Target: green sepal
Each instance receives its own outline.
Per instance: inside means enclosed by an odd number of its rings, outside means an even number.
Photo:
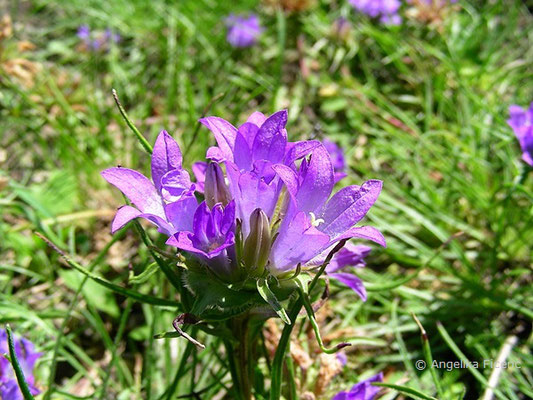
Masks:
[[[194,295],[194,302],[189,312],[200,319],[208,321],[221,321],[233,317],[246,311],[255,305],[263,304],[261,297],[257,295],[256,291],[242,290],[237,291],[229,287],[229,285],[221,281],[211,274],[207,269],[199,270],[188,270],[184,275],[186,285]]]
[[[268,285],[267,279],[262,278],[257,280],[257,289],[262,298],[268,303],[285,324],[290,325],[291,321],[288,316],[285,310],[275,295],[270,289]]]

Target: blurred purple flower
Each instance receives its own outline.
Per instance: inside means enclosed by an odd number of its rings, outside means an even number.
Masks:
[[[253,46],[264,29],[260,26],[258,17],[253,14],[247,17],[235,15],[230,15],[225,21],[228,29],[227,36],[227,40],[233,47],[241,48]]]
[[[102,33],[98,34],[92,33],[88,25],[81,25],[78,29],[77,34],[78,38],[82,40],[82,41],[90,50],[97,51],[104,49],[104,50],[108,50],[109,46],[108,46],[111,42],[118,43],[121,39],[120,35],[114,32],[109,28],[106,29],[102,35]]]
[[[396,14],[391,14],[393,15],[382,15],[380,18],[380,22],[386,25],[395,26],[396,26],[400,25],[402,21],[402,17],[400,15]]]
[[[77,37],[86,43],[88,43],[90,39],[90,35],[91,35],[90,29],[88,25],[82,25],[78,28],[77,33]]]
[[[335,181],[336,183],[342,179],[347,176],[345,172],[346,164],[344,156],[344,153],[340,147],[334,142],[326,138],[322,139],[322,143],[330,155],[335,174]]]
[[[523,153],[522,158],[525,162],[531,166],[533,166],[533,102],[529,105],[529,109],[524,109],[517,105],[511,105],[509,108],[510,117],[507,122],[514,132],[520,144]]]
[[[349,0],[350,4],[357,10],[373,18],[380,17],[380,21],[385,24],[394,25],[401,23],[401,18],[398,14],[401,4],[400,0]]]
[[[375,399],[376,395],[380,391],[380,387],[374,386],[371,384],[374,382],[383,382],[383,373],[380,373],[372,377],[360,382],[356,384],[348,391],[343,391],[336,394],[331,400],[371,400]]]
[[[117,33],[113,32],[110,28],[107,28],[104,33],[104,37],[106,42],[108,42],[110,41],[114,43],[119,43],[121,39],[121,36]]]
[[[36,352],[33,343],[24,338],[14,338],[15,352],[18,360],[23,372],[31,393],[35,396],[41,392],[35,387],[35,380],[33,371],[36,361],[41,357],[42,353]],[[23,400],[23,395],[19,388],[14,371],[9,361],[0,355],[0,399],[13,400]],[[6,330],[0,329],[0,354],[9,353],[7,334]]]

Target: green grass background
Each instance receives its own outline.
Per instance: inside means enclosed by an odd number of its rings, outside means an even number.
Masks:
[[[110,217],[123,198],[98,175],[100,170],[118,164],[148,172],[149,158],[122,120],[110,94],[113,87],[142,134],[152,143],[160,129],[166,129],[183,146],[186,167],[201,159],[214,138],[196,122],[206,112],[241,124],[252,110],[268,113],[289,108],[288,132],[291,140],[326,136],[343,145],[351,172],[344,182],[357,184],[370,177],[384,180],[384,191],[366,219],[387,237],[388,248],[374,248],[365,269],[360,271],[370,293],[365,304],[348,290],[335,285],[329,304],[331,311],[322,329],[326,333],[352,327],[348,366],[331,384],[325,398],[382,369],[389,382],[417,389],[419,395],[453,399],[482,397],[491,368],[438,370],[439,394],[429,369],[417,372],[413,362],[424,357],[418,328],[410,315],[415,312],[427,331],[434,359],[443,361],[496,359],[506,338],[516,336],[519,340],[507,358],[523,367],[503,370],[496,395],[503,400],[533,398],[531,340],[532,305],[533,175],[520,179],[525,170],[514,134],[506,124],[509,104],[528,105],[533,99],[533,19],[525,1],[464,1],[440,23],[432,25],[408,18],[401,27],[386,27],[357,14],[345,0],[321,0],[310,10],[288,16],[252,1],[183,0],[178,2],[160,1],[9,1],[1,10],[13,19],[14,35],[0,43],[0,323],[10,322],[17,333],[31,338],[44,353],[35,373],[47,399],[168,399],[197,392],[202,399],[211,399],[231,384],[218,354],[220,341],[198,334],[211,351],[197,352],[183,340],[155,341],[152,334],[170,330],[174,309],[141,304],[108,290],[65,265],[33,232],[42,232],[84,266],[116,284],[161,297],[173,298],[173,291],[133,228],[127,230],[110,246]],[[237,51],[226,43],[223,19],[227,14],[258,11],[265,31],[256,47]],[[75,32],[82,23],[101,31],[109,27],[122,35],[122,41],[107,52],[82,52]],[[25,58],[41,65],[32,87],[25,87],[2,67],[7,60]],[[352,23],[347,41],[331,36],[332,22],[342,15]],[[318,363],[298,379],[310,388],[318,368]],[[16,41],[31,40],[36,49],[20,53]],[[384,398],[408,395],[390,389]],[[148,230],[155,243],[163,243],[154,230]],[[130,278],[147,270],[140,280]],[[175,381],[173,392],[164,390]],[[61,331],[64,339],[56,346]]]

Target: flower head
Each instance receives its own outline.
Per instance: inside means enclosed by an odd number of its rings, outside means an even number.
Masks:
[[[384,245],[384,237],[373,227],[352,227],[362,219],[379,195],[382,183],[376,180],[367,181],[361,186],[348,186],[331,196],[335,178],[332,159],[324,145],[318,141],[288,142],[286,129],[287,113],[284,109],[268,117],[260,113],[253,113],[245,123],[237,128],[219,117],[207,117],[200,121],[214,133],[218,146],[208,149],[207,157],[225,165],[228,177],[229,188],[236,205],[236,217],[241,220],[243,236],[250,233],[249,216],[257,209],[261,209],[269,220],[274,240],[271,249],[267,267],[272,274],[278,275],[294,269],[299,265],[305,265],[330,250],[338,241],[354,237],[369,239]]]
[[[531,166],[533,166],[533,101],[528,109],[524,109],[517,105],[511,105],[509,109],[510,117],[507,122],[514,132],[520,144],[523,153],[522,158],[525,162]]]
[[[36,361],[41,357],[42,353],[36,352],[33,343],[24,338],[15,338],[14,341],[16,355],[23,372],[31,393],[35,396],[41,392],[35,387],[35,379],[33,375],[33,371]],[[19,400],[23,400],[23,396],[18,385],[13,368],[8,360],[0,355],[0,399]],[[0,333],[0,354],[9,353],[7,332],[1,328]]]
[[[214,135],[217,145],[209,148],[206,155],[208,162],[195,163],[192,168],[198,184],[191,182],[189,174],[182,166],[182,155],[177,143],[164,131],[157,137],[152,156],[152,181],[136,171],[121,167],[111,168],[101,172],[104,178],[123,192],[132,204],[120,208],[112,223],[113,233],[132,219],[140,217],[148,220],[169,237],[166,243],[180,250],[186,258],[194,260],[192,267],[205,267],[225,283],[245,282],[249,279],[262,279],[267,275],[278,276],[294,274],[295,270],[311,271],[316,268],[339,241],[352,238],[368,239],[385,246],[385,240],[378,230],[369,226],[354,227],[364,216],[379,196],[382,184],[379,180],[370,180],[359,186],[348,186],[332,194],[336,179],[334,165],[340,168],[344,163],[339,154],[332,156],[321,142],[315,140],[294,142],[288,141],[286,127],[288,114],[285,109],[268,117],[258,112],[252,114],[245,123],[237,127],[218,117],[207,117],[200,120]],[[366,294],[361,280],[352,274],[340,270],[348,266],[361,267],[369,251],[369,247],[350,244],[336,255],[326,271],[331,277],[347,285],[366,300]],[[204,200],[199,202],[196,197],[202,194]]]
[[[256,43],[259,36],[263,30],[259,23],[259,20],[257,16],[252,14],[253,15],[247,16],[231,15],[225,19],[228,31],[227,34],[227,40],[232,46],[240,48],[253,46]]]
[[[383,382],[383,373],[380,373],[372,377],[360,382],[356,384],[348,391],[343,391],[336,394],[331,400],[373,400],[376,396],[380,389],[380,388],[372,385],[373,382]]]

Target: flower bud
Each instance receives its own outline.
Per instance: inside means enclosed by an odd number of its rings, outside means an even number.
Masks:
[[[272,241],[271,239],[270,226],[269,220],[266,214],[260,208],[256,208],[252,213],[250,217],[250,232],[244,243],[243,254],[242,258],[245,266],[250,269],[255,271],[256,275],[261,275],[268,260]]]
[[[224,206],[228,204],[231,200],[231,195],[225,180],[223,172],[217,163],[211,163],[207,165],[204,188],[204,192],[205,200],[209,208],[213,208],[215,204],[220,203]]]

